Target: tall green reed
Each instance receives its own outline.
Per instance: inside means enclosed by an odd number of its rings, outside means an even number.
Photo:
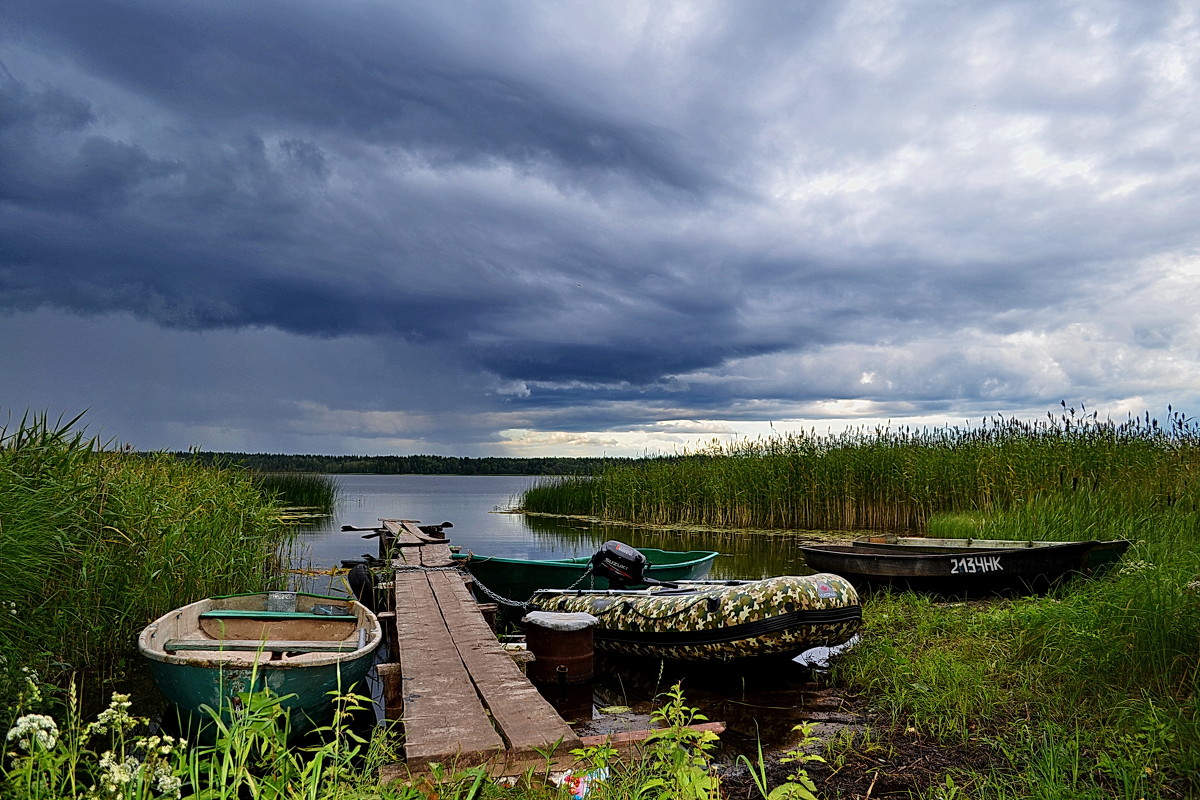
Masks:
[[[280,473],[250,472],[254,484],[271,500],[285,507],[309,509],[323,514],[331,514],[337,502],[339,491],[339,484],[336,478],[327,474],[294,472]]]
[[[284,533],[277,510],[242,473],[183,464],[168,456],[143,456],[108,448],[75,428],[79,420],[49,422],[45,416],[25,416],[14,429],[0,429],[0,558],[6,570],[0,588],[0,645],[10,672],[18,667],[96,669],[105,669],[131,652],[137,631],[157,615],[200,596],[264,588],[278,581],[274,555]],[[0,680],[0,693],[13,682]]]
[[[857,429],[830,436],[802,432],[732,443],[716,443],[685,454],[611,465],[596,477],[541,482],[524,495],[521,506],[531,512],[585,515],[645,524],[689,524],[751,528],[924,530],[935,513],[992,513],[1021,503],[1104,492],[1137,507],[1184,505],[1197,508],[1200,471],[1200,437],[1195,422],[1173,411],[1166,427],[1148,416],[1131,418],[1120,424],[1065,408],[1062,414],[1036,423],[993,416],[972,427]]]

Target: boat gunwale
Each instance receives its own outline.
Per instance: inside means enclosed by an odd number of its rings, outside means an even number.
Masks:
[[[355,635],[360,631],[366,631],[364,644],[351,650],[332,652],[308,652],[300,656],[273,660],[263,659],[264,655],[288,651],[264,648],[258,651],[232,650],[178,650],[168,653],[165,648],[167,641],[175,641],[181,637],[162,636],[161,642],[155,641],[161,625],[173,623],[189,613],[194,613],[197,621],[202,613],[211,609],[212,601],[243,597],[266,597],[268,591],[206,597],[170,610],[144,627],[138,636],[138,648],[141,655],[149,660],[170,665],[217,669],[247,669],[251,668],[272,670],[318,668],[356,661],[374,653],[383,641],[382,625],[374,613],[353,598],[298,592],[294,594],[345,604],[356,620]],[[196,638],[197,643],[221,642],[221,638]],[[338,619],[338,616],[313,615],[318,619]],[[180,653],[202,653],[205,655],[180,655]],[[214,658],[214,653],[223,654]]]
[[[580,556],[567,559],[533,559],[497,556],[484,556],[473,553],[455,553],[451,555],[454,561],[468,563],[485,563],[498,562],[502,564],[514,564],[524,566],[555,566],[574,567],[587,566],[594,556]],[[684,560],[656,563],[649,560],[645,568],[647,571],[655,569],[689,567],[711,560],[720,555],[720,551],[670,551],[657,548],[635,548],[644,554],[648,552],[675,553],[696,557]]]

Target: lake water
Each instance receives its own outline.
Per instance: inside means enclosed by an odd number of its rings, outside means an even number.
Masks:
[[[808,574],[796,545],[811,537],[800,534],[740,533],[648,529],[508,513],[537,477],[497,476],[351,475],[335,477],[340,487],[340,500],[332,517],[300,529],[292,556],[292,566],[323,570],[339,567],[341,560],[378,553],[375,539],[362,539],[363,532],[342,532],[341,526],[374,527],[384,518],[419,520],[422,524],[453,523],[445,532],[453,544],[481,555],[518,558],[560,558],[591,555],[606,541],[614,538],[636,547],[655,547],[668,550],[715,550],[721,553],[709,576],[715,579],[754,579],[783,574]],[[339,580],[323,588],[341,590]]]
[[[521,493],[539,478],[515,476],[399,476],[353,475],[337,477],[341,496],[333,517],[300,529],[293,554],[293,566],[308,567],[307,575],[295,575],[298,588],[330,592],[345,592],[343,578],[318,574],[340,566],[341,560],[377,553],[376,540],[361,538],[364,532],[342,531],[340,526],[374,527],[384,518],[411,519],[426,524],[453,523],[446,531],[452,544],[482,555],[523,558],[590,556],[608,539],[617,539],[634,546],[678,550],[715,550],[721,553],[708,577],[719,579],[757,579],[778,574],[809,574],[796,546],[814,535],[654,530],[508,513],[518,503]],[[676,680],[683,680],[687,702],[700,708],[710,719],[726,721],[730,726],[722,741],[739,752],[752,752],[757,736],[767,748],[785,746],[795,737],[790,728],[806,717],[804,707],[829,702],[820,685],[821,675],[799,663],[721,668],[711,665],[661,668],[657,663],[609,661],[597,656],[597,679],[585,698],[557,698],[578,708],[582,734],[650,727],[648,716],[653,698]],[[605,713],[598,709],[628,707],[628,711]]]

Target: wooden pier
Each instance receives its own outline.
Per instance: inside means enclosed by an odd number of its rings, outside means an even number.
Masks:
[[[519,775],[529,769],[563,771],[580,767],[570,750],[604,743],[623,753],[637,753],[651,730],[579,738],[525,676],[511,654],[503,649],[483,614],[496,608],[477,604],[469,588],[470,575],[454,567],[447,539],[441,537],[439,526],[421,526],[417,521],[387,519],[380,530],[380,555],[391,562],[396,577],[389,591],[391,609],[378,612],[389,642],[390,662],[376,666],[383,683],[386,718],[400,723],[405,760],[382,768],[380,782],[404,781],[428,772],[428,765],[434,761],[454,770],[483,764],[492,777]],[[697,730],[724,731],[724,722],[690,725]]]
[[[390,639],[393,664],[381,665],[387,717],[401,721],[405,762],[384,768],[383,781],[404,779],[427,768],[431,761],[463,768],[488,762],[492,774],[518,774],[527,764],[544,763],[546,753],[567,754],[582,743],[566,723],[528,680],[510,655],[501,646],[470,591],[463,572],[454,567],[447,541],[431,535],[412,520],[382,520],[386,532],[381,534],[380,551],[391,556],[395,571],[393,611],[381,613],[384,623],[395,624]]]

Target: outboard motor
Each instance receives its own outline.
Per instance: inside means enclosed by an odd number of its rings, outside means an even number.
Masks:
[[[621,589],[637,584],[643,584],[647,582],[643,575],[647,560],[644,554],[627,544],[614,540],[610,540],[604,544],[598,552],[593,555],[591,563],[595,575],[606,578],[613,589]]]

